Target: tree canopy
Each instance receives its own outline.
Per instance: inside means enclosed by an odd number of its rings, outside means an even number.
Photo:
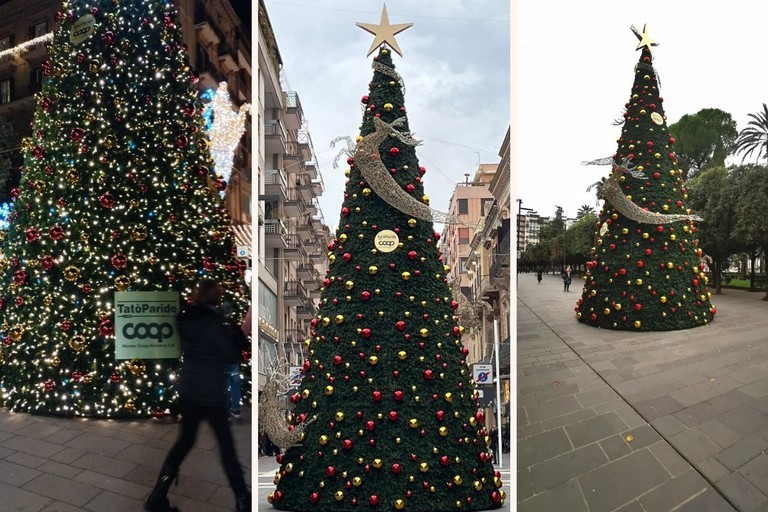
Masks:
[[[725,160],[728,155],[732,154],[736,147],[736,141],[739,135],[735,122],[732,118],[731,114],[716,108],[705,108],[694,114],[686,114],[677,122],[669,126],[669,131],[675,140],[676,152],[685,173],[684,179],[691,177],[708,166],[725,165]]]

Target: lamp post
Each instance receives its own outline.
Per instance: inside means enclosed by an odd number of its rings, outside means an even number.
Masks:
[[[521,235],[521,227],[522,211],[533,211],[533,209],[531,208],[522,207],[522,199],[517,199],[518,205],[517,223],[516,244],[516,262],[521,259],[522,253],[520,241]],[[520,273],[516,271],[516,274]],[[517,284],[517,277],[516,282]]]

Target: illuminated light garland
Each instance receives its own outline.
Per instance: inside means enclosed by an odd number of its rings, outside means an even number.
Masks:
[[[20,44],[12,48],[0,51],[0,59],[7,56],[12,55],[17,58],[21,53],[41,43],[47,43],[53,39],[53,31],[42,36],[40,36]]]
[[[245,130],[245,119],[249,112],[251,105],[245,102],[238,110],[233,109],[233,105],[228,91],[226,82],[221,82],[210,104],[203,115],[206,120],[210,120],[211,116],[206,112],[212,112],[212,120],[208,129],[211,142],[211,154],[214,161],[214,170],[221,175],[225,182],[229,183],[232,171],[235,150]],[[223,191],[219,193],[223,197],[225,193]]]

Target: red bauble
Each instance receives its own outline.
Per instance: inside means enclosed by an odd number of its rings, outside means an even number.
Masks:
[[[397,421],[398,417],[398,415],[396,411],[390,411],[388,415],[388,419],[391,421]]]
[[[364,95],[363,97],[362,95],[361,101],[362,103],[367,104],[369,100],[369,96],[368,95]]]
[[[188,144],[188,138],[184,135],[180,135],[176,137],[175,142],[176,146],[181,149],[182,148],[186,147]]]
[[[642,308],[642,305],[640,303],[636,303],[634,306],[634,309],[639,312]]]
[[[425,380],[432,380],[433,378],[433,374],[432,370],[428,370],[430,369],[424,371],[424,376]]]
[[[119,374],[115,373],[114,373],[110,375],[110,381],[114,383],[120,382],[121,379]]]
[[[367,431],[373,431],[375,428],[375,422],[371,420],[370,420],[366,422],[366,426],[365,427]]]
[[[364,338],[370,338],[371,334],[371,330],[368,328],[364,328],[363,330],[362,328],[361,334],[363,337]]]
[[[316,492],[314,492],[310,494],[309,501],[314,504],[315,502],[316,504],[319,500],[319,494]]]
[[[370,505],[374,507],[378,506],[379,500],[378,496],[376,495],[371,495],[368,500]]]
[[[400,151],[399,148],[395,147],[394,147],[389,150],[391,156],[398,156]]]
[[[403,331],[405,327],[405,322],[403,321],[399,321],[395,324],[396,328],[400,331]]]
[[[377,390],[372,393],[372,397],[375,402],[379,402],[381,400],[382,396],[381,392]]]
[[[394,474],[400,474],[402,469],[400,464],[396,463],[393,463],[391,467],[391,472]]]
[[[338,366],[339,365],[343,362],[343,358],[339,355],[335,355],[337,356],[334,356],[334,364]]]
[[[416,251],[409,251],[408,254],[409,259],[414,260],[418,257],[416,256],[418,256]]]
[[[341,211],[342,216],[347,217],[349,216],[350,212],[349,208],[347,207],[343,207]]]
[[[45,380],[44,387],[45,391],[48,392],[52,391],[55,387],[55,383],[51,380],[50,379],[46,381]]]
[[[409,184],[405,186],[405,191],[409,193],[410,194],[412,194],[415,189],[416,191],[416,187],[413,186],[413,183],[409,183]]]
[[[116,253],[111,259],[112,266],[116,269],[121,269],[127,267],[127,257],[121,253]]]
[[[114,334],[114,325],[112,321],[108,320],[103,320],[99,325],[98,331],[101,336],[105,337],[110,336]]]
[[[440,410],[436,412],[436,416],[439,421],[443,421],[445,417],[445,412],[442,410]]]
[[[343,442],[343,448],[346,450],[350,450],[352,447],[352,441],[349,439],[345,439]]]
[[[393,394],[394,399],[399,402],[403,400],[403,392],[400,390],[396,390]]]
[[[108,46],[112,46],[115,44],[116,40],[116,36],[114,32],[110,31],[106,31],[103,36],[104,43]]]
[[[111,193],[107,192],[100,196],[100,204],[105,208],[112,208],[116,202],[114,197]]]
[[[348,262],[352,259],[352,255],[349,253],[344,253],[343,256],[343,258],[345,262]]]
[[[362,299],[365,301],[369,300],[371,296],[370,292],[366,291],[363,291],[361,295]]]
[[[334,467],[332,466],[328,466],[325,473],[328,477],[332,477],[335,475],[336,471]]]
[[[31,227],[27,229],[25,233],[26,239],[28,243],[33,243],[37,241],[40,237],[40,233],[35,227]]]

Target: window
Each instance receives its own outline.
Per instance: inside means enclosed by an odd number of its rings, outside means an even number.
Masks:
[[[278,322],[278,311],[277,298],[276,294],[269,289],[266,284],[259,280],[259,295],[258,299],[259,311],[259,316],[273,326],[277,326]]]
[[[33,69],[30,73],[30,91],[35,92],[40,91],[42,83],[43,78],[42,67],[38,67]]]
[[[467,257],[460,257],[459,260],[459,264],[460,272],[463,273],[467,273]]]
[[[30,27],[29,32],[30,39],[31,39],[43,36],[48,32],[47,27],[47,20],[43,20]]]
[[[9,79],[0,80],[0,104],[10,103],[13,100],[14,78],[7,78]]]
[[[468,212],[468,199],[458,199],[458,214],[467,214]]]
[[[470,240],[469,239],[469,228],[459,228],[458,232],[459,234],[459,244],[469,244]]]

